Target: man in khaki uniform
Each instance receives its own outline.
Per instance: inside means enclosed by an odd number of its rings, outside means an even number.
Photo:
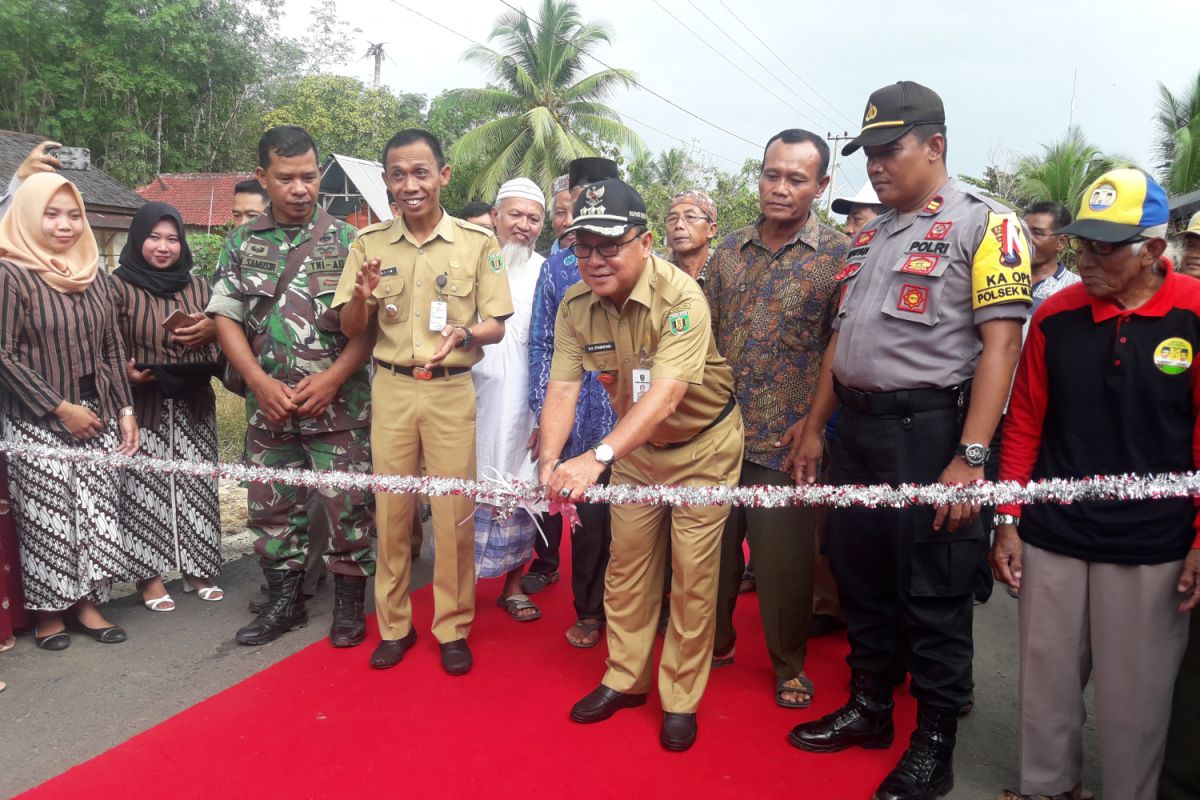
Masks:
[[[733,486],[738,483],[743,443],[742,419],[732,394],[732,372],[716,349],[704,295],[691,277],[652,254],[653,234],[648,233],[644,201],[633,188],[612,178],[588,186],[574,204],[575,245],[582,281],[566,291],[555,326],[555,349],[541,422],[541,478],[552,498],[578,500],[611,463],[613,485]],[[600,686],[572,707],[571,718],[580,724],[603,721],[622,708],[644,705],[651,681],[650,662],[658,619],[668,537],[673,569],[670,622],[659,671],[659,690],[665,716],[659,741],[669,750],[687,750],[696,740],[696,712],[710,672],[721,534],[729,507],[613,505],[611,556],[606,575],[604,603],[608,626],[608,669]],[[593,450],[566,461],[558,459],[573,425],[582,378],[587,371],[597,371],[620,421]]]
[[[402,213],[391,221],[364,228],[352,248],[334,298],[346,336],[375,335],[372,438],[375,471],[387,474],[419,475],[422,458],[430,475],[476,479],[475,394],[469,369],[482,358],[482,346],[502,340],[505,320],[513,310],[499,245],[490,231],[447,215],[438,202],[451,173],[437,139],[421,129],[405,129],[384,146],[384,180]],[[466,496],[432,497],[435,548],[433,634],[440,644],[443,667],[453,676],[468,673],[473,662],[466,640],[474,614],[474,501]],[[414,495],[379,493],[377,499],[378,557],[375,591],[381,641],[371,657],[371,667],[382,669],[396,665],[415,642],[409,595]]]

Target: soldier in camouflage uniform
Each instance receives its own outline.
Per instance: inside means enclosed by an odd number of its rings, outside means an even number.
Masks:
[[[352,341],[343,336],[331,302],[356,231],[315,206],[320,175],[315,144],[303,129],[286,126],[270,129],[260,142],[258,177],[271,196],[269,211],[232,231],[223,247],[208,312],[216,317],[220,344],[231,365],[246,381],[246,461],[253,466],[357,472],[370,472],[369,419],[370,384],[366,364],[371,344],[368,336]],[[363,605],[366,578],[375,572],[370,492],[318,489],[278,484],[249,484],[249,522],[271,594],[254,621],[237,632],[240,644],[261,645],[308,623],[301,585],[308,545],[310,492],[317,492],[316,508],[330,534],[326,554],[336,582],[331,644],[337,648],[358,645],[366,635]]]

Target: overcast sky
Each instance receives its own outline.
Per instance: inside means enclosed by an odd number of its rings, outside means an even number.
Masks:
[[[697,156],[725,170],[736,170],[745,158],[759,156],[764,141],[782,128],[802,127],[821,133],[855,131],[870,91],[902,78],[924,83],[942,95],[948,116],[950,170],[977,175],[996,156],[1003,163],[1011,152],[1039,152],[1039,145],[1063,135],[1072,116],[1095,144],[1149,166],[1157,82],[1180,92],[1200,69],[1200,4],[1195,0],[1139,0],[1135,6],[1116,0],[1019,0],[1002,5],[971,0],[825,2],[757,0],[579,0],[585,18],[606,20],[613,28],[613,44],[595,52],[605,63],[634,70],[644,86],[731,133],[719,131],[640,89],[621,92],[610,101],[654,152],[686,143],[700,149]],[[364,32],[348,47],[357,53],[365,52],[368,40],[386,42],[382,79],[391,89],[434,95],[447,88],[483,85],[486,76],[459,58],[468,42],[388,0],[337,0],[339,15]],[[484,43],[497,17],[508,10],[499,0],[397,0],[468,37]],[[838,194],[852,193],[865,178],[862,152],[847,158],[837,181]],[[372,61],[356,57],[334,71],[370,81]],[[288,32],[301,33],[311,0],[287,0],[296,13],[289,15]],[[673,14],[730,60],[726,61],[669,15]],[[532,14],[538,0],[509,0]],[[603,68],[590,60],[589,72]]]

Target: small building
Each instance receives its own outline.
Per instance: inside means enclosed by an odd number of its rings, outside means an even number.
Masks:
[[[378,162],[335,154],[328,157],[322,168],[319,202],[333,216],[343,219],[358,228],[377,222],[393,219],[387,188],[382,178],[383,166]]]
[[[93,167],[85,170],[62,170],[61,174],[73,182],[79,189],[85,203],[88,219],[98,243],[101,266],[110,270],[116,267],[119,254],[126,241],[133,216],[145,201],[132,191],[105,173]],[[0,174],[6,184],[21,163],[38,144],[52,137],[4,130],[0,130]]]
[[[150,183],[137,189],[136,193],[147,201],[168,203],[180,211],[187,234],[209,233],[231,221],[234,187],[241,181],[254,178],[253,173],[217,173],[196,172],[192,173],[162,173]]]

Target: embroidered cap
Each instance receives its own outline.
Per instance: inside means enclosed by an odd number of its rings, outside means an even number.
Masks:
[[[1141,235],[1149,229],[1167,225],[1169,214],[1167,196],[1162,187],[1143,171],[1132,168],[1110,170],[1098,178],[1083,193],[1079,213],[1075,221],[1056,232],[1095,241],[1111,243],[1123,242]]]
[[[586,187],[575,202],[573,208],[574,224],[563,233],[585,230],[606,237],[614,238],[623,236],[630,228],[644,226],[648,223],[645,203],[639,193],[629,185],[617,179],[610,179],[594,183]]]

